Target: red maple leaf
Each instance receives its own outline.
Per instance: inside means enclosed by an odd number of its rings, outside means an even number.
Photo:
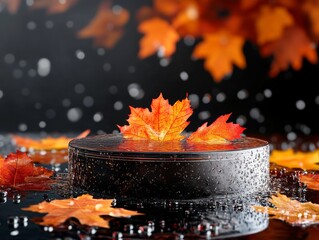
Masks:
[[[227,143],[227,142],[235,139],[240,138],[242,133],[245,129],[238,124],[231,123],[226,123],[229,118],[231,114],[227,114],[221,116],[214,121],[211,125],[207,126],[207,122],[205,123],[194,132],[187,138],[187,141],[192,142],[204,142],[214,144],[223,143]]]
[[[28,154],[18,151],[15,153],[10,153],[6,158],[0,157],[0,184],[6,187],[10,187],[23,190],[47,190],[49,187],[50,177],[54,172],[43,167],[39,167],[34,165],[31,158],[26,155]]]

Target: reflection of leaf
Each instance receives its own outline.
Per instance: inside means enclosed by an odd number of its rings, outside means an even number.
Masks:
[[[55,150],[55,149],[52,151],[49,150],[45,151],[41,150],[36,151],[32,151],[28,152],[28,154],[32,159],[33,162],[43,164],[59,164],[64,163],[68,161],[68,151],[67,149]]]
[[[314,190],[319,190],[319,174],[307,174],[299,176],[299,180],[303,183],[307,185],[307,188]]]
[[[147,108],[136,108],[130,107],[131,112],[128,121],[129,125],[119,126],[121,132],[125,138],[137,139],[135,140],[145,139],[161,141],[174,140],[179,140],[185,138],[180,134],[186,127],[190,123],[186,120],[191,116],[192,112],[189,99],[185,99],[181,101],[177,101],[173,106],[169,104],[168,100],[163,98],[161,93],[158,98],[153,100],[151,106],[151,111]]]
[[[14,14],[16,13],[21,3],[21,0],[0,0],[0,5],[3,4],[7,7],[9,13]]]
[[[193,133],[188,137],[187,141],[192,142],[204,142],[212,144],[226,143],[231,140],[233,140],[237,138],[240,138],[242,133],[245,129],[238,124],[231,123],[226,123],[229,118],[231,114],[227,114],[221,116],[214,121],[211,125],[207,126],[207,122],[205,123],[200,127]]]
[[[262,53],[264,56],[275,55],[271,67],[270,76],[275,76],[281,71],[287,70],[290,64],[295,70],[299,70],[302,66],[303,56],[307,59],[312,63],[317,63],[317,55],[316,50],[308,37],[302,28],[296,27],[292,27],[286,29],[281,39],[279,39],[262,47]]]
[[[181,1],[179,0],[155,0],[153,1],[155,10],[161,14],[166,15],[164,16],[172,17],[178,13],[181,3],[182,2],[186,0]]]
[[[1,157],[0,160],[0,185],[7,187],[12,187],[17,189],[26,190],[44,190],[48,189],[48,185],[50,178],[50,176],[54,173],[50,170],[46,169],[42,167],[37,167],[32,163],[32,159],[29,158],[26,153],[24,153],[17,151],[17,153],[12,153],[8,155],[5,159]]]
[[[51,14],[63,13],[64,12],[68,10],[75,4],[79,1],[77,0],[62,0],[64,1],[58,0],[34,0],[34,2],[32,6],[32,8],[37,9],[47,9],[47,12]]]
[[[28,149],[41,150],[52,150],[67,149],[69,142],[74,138],[68,138],[64,136],[56,138],[49,137],[38,140],[35,140],[30,138],[13,135],[12,138],[16,145],[20,147],[24,147]],[[87,136],[90,132],[90,130],[87,130],[83,132],[78,136],[75,138],[82,138]]]
[[[205,67],[211,74],[217,82],[221,81],[226,75],[231,73],[233,69],[233,64],[241,68],[246,67],[246,63],[243,51],[244,39],[240,36],[233,35],[229,33],[223,32],[219,32],[217,33],[205,35],[203,41],[197,45],[194,51],[193,56],[197,58],[201,58],[205,59]]]
[[[145,34],[140,41],[140,45],[139,58],[145,58],[157,53],[162,57],[168,57],[172,55],[175,51],[176,47],[176,43],[180,38],[178,34],[172,26],[166,21],[159,18],[152,18],[141,23],[138,28],[141,33]]]
[[[84,28],[77,34],[81,38],[94,38],[95,45],[110,48],[114,47],[123,34],[123,29],[124,25],[128,22],[129,18],[129,13],[126,9],[120,8],[111,8],[111,7],[108,1],[101,4],[97,13],[93,20]]]
[[[292,15],[288,12],[286,8],[282,7],[276,7],[272,8],[266,5],[261,7],[261,10],[256,22],[256,27],[257,41],[259,44],[263,44],[281,38],[285,28],[293,25],[294,21]]]
[[[271,152],[270,158],[270,162],[274,163],[280,166],[291,168],[297,168],[305,170],[319,170],[319,156],[318,151],[310,152],[295,152],[291,149],[287,149],[289,150],[275,150]]]
[[[254,206],[253,207],[256,211],[268,213],[270,215],[274,215],[270,218],[278,219],[289,223],[293,225],[308,225],[312,224],[319,223],[319,205],[310,202],[302,203],[296,200],[293,200],[284,195],[277,193],[277,196],[272,196],[270,200],[269,199],[270,203],[274,205],[274,207]]]
[[[106,215],[112,217],[129,217],[142,214],[132,211],[121,208],[114,208],[111,206],[113,199],[95,199],[90,195],[86,194],[79,197],[61,200],[54,200],[50,202],[45,201],[41,203],[36,205],[32,205],[26,208],[23,208],[23,210],[36,212],[43,213],[47,213],[39,224],[49,226],[58,226],[64,223],[68,219],[73,217],[78,219],[81,224],[85,225],[102,227],[109,228],[109,219],[103,219],[100,215]]]

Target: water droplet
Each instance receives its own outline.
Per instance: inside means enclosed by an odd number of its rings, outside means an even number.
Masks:
[[[199,106],[199,101],[200,103],[199,98],[200,97],[196,94],[190,94],[189,97],[188,97],[191,103],[192,108],[195,109]]]
[[[226,96],[225,93],[221,92],[216,95],[216,100],[219,102],[224,102],[226,100]]]
[[[93,97],[89,96],[85,96],[87,97],[84,97],[83,101],[83,105],[86,107],[92,107],[94,105],[94,101]]]
[[[186,71],[182,71],[180,74],[180,77],[182,81],[187,81],[189,77],[188,73]]]
[[[248,91],[245,89],[241,89],[243,90],[238,91],[237,95],[238,99],[243,100],[247,98],[248,96]]]
[[[94,114],[93,119],[95,122],[99,122],[102,121],[103,118],[103,114],[100,112],[98,112]]]
[[[83,114],[81,109],[79,108],[72,108],[68,110],[67,115],[68,120],[72,122],[77,122],[82,118],[82,114]]]
[[[30,30],[35,30],[37,26],[35,22],[31,21],[27,23],[27,29]]]
[[[0,90],[0,99],[3,98],[4,94],[2,90]]]
[[[85,86],[81,83],[79,83],[75,85],[74,88],[75,93],[80,94],[84,93],[85,89]]]
[[[40,121],[39,124],[40,129],[41,128],[45,128],[46,126],[46,122],[44,121]]]
[[[22,123],[18,125],[18,130],[22,132],[26,131],[28,128],[27,124],[23,123]]]
[[[298,100],[296,103],[296,108],[299,110],[304,110],[306,106],[306,103],[302,100]]]
[[[44,77],[48,76],[50,72],[51,68],[51,62],[46,58],[42,58],[38,61],[37,66],[37,72],[39,76]]]
[[[5,63],[10,64],[14,63],[15,59],[15,56],[13,54],[9,53],[10,54],[6,54],[4,57],[4,59]]]
[[[45,22],[45,26],[47,29],[51,29],[55,26],[54,25],[53,21],[49,20]]]
[[[265,89],[264,92],[264,96],[267,98],[271,98],[272,94],[272,91],[269,89]]]
[[[83,60],[85,57],[85,53],[81,50],[76,50],[75,54],[76,56],[79,60]]]
[[[114,106],[114,109],[118,111],[122,110],[123,108],[123,103],[120,101],[116,101],[113,106]]]
[[[201,120],[208,120],[206,119],[210,118],[211,115],[209,111],[201,111],[200,113],[199,111],[198,118]]]

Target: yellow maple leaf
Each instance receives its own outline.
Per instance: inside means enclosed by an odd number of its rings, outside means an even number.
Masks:
[[[292,200],[285,195],[278,193],[277,192],[277,196],[273,195],[269,201],[275,207],[253,206],[256,211],[261,212],[268,213],[274,219],[278,219],[289,223],[293,225],[307,225],[319,223],[319,205],[309,202],[302,203],[296,200]]]
[[[215,81],[220,82],[224,77],[232,72],[233,68],[233,64],[240,68],[245,68],[246,64],[245,57],[243,51],[243,46],[245,41],[243,37],[235,35],[229,33],[224,31],[219,32],[205,35],[203,41],[198,44],[194,50],[193,56],[197,58],[201,58],[205,59],[205,64],[204,62],[205,69],[209,71],[214,78]]]
[[[286,8],[278,6],[279,7],[270,7],[265,5],[261,7],[259,15],[256,22],[256,28],[257,40],[258,44],[264,44],[270,41],[278,40],[282,35],[285,28],[294,24],[294,20],[293,17]]]
[[[145,34],[140,41],[140,50],[138,54],[141,59],[146,58],[156,53],[162,57],[169,57],[175,52],[176,48],[176,42],[180,39],[179,35],[173,27],[166,21],[158,17],[143,21],[138,28],[141,33]]]
[[[112,208],[112,199],[93,199],[93,195],[85,194],[84,195],[74,198],[58,200],[54,200],[50,202],[45,201],[41,203],[24,208],[23,210],[42,213],[48,213],[41,220],[38,224],[49,226],[58,226],[64,223],[68,219],[72,217],[77,218],[81,224],[91,226],[96,226],[100,227],[109,228],[109,219],[104,219],[100,216],[121,217],[129,217],[142,214],[135,211],[132,211],[121,208]]]
[[[270,162],[276,164],[280,166],[291,168],[296,168],[306,170],[319,170],[319,153],[318,151],[308,152],[296,152],[291,149],[286,149],[288,150],[273,150],[271,153],[270,158]]]

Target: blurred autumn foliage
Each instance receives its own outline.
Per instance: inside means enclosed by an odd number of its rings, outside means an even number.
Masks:
[[[141,6],[136,13],[130,14],[129,11],[118,5],[116,0],[102,0],[95,17],[78,34],[79,38],[93,38],[94,45],[111,49],[123,35],[124,28],[131,15],[135,16],[138,21],[138,31],[144,35],[140,40],[139,58],[144,59],[154,54],[167,58],[173,55],[176,50],[176,43],[186,37],[191,37],[197,40],[191,57],[203,60],[205,69],[210,73],[216,82],[220,82],[226,76],[232,73],[234,67],[244,69],[247,65],[243,49],[245,42],[249,41],[257,46],[262,57],[272,57],[269,74],[272,78],[291,67],[295,70],[301,69],[304,59],[313,64],[317,63],[317,55],[316,46],[319,40],[319,0],[235,0],[153,0],[151,6]],[[34,0],[31,9],[46,9],[49,14],[60,13],[66,11],[81,0]],[[18,11],[21,0],[0,0],[0,4],[5,5],[10,13],[14,13]]]

